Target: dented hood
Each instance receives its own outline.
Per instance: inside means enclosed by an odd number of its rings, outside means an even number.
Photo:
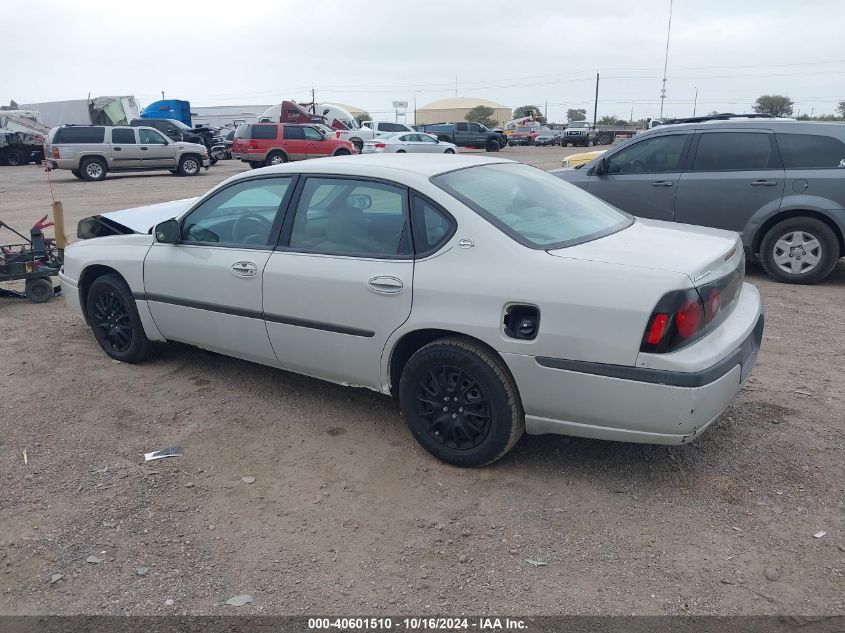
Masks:
[[[160,222],[180,216],[186,210],[199,198],[190,198],[128,209],[100,214],[98,217],[108,220],[110,224],[119,225],[136,233],[149,233],[152,228]]]

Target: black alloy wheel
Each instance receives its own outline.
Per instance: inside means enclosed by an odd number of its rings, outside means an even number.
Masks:
[[[477,379],[465,370],[454,366],[443,365],[431,369],[418,383],[416,397],[418,414],[428,422],[428,433],[433,440],[449,448],[458,450],[475,448],[489,435],[491,421],[490,401]]]

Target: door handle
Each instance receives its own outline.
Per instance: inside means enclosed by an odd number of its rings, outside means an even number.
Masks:
[[[140,146],[140,150],[146,151],[148,148],[146,146],[142,146],[141,148]]]
[[[655,181],[650,184],[653,186],[657,186],[668,187],[673,186],[674,182],[672,181],[668,181],[665,180],[661,181]]]
[[[378,276],[371,278],[368,282],[368,287],[374,292],[382,294],[398,294],[404,288],[404,284],[399,278],[391,276]]]
[[[751,186],[774,186],[778,183],[773,180],[767,180],[762,179],[758,180],[751,181]]]
[[[257,273],[257,267],[255,263],[246,261],[232,263],[231,269],[233,274],[240,277],[254,277]]]
[[[113,147],[113,150],[116,151],[121,151],[121,147]]]

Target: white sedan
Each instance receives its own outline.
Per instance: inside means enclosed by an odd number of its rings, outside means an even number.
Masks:
[[[507,160],[459,156],[447,161],[431,156],[388,157],[358,156],[291,163],[236,175],[201,197],[94,216],[79,223],[80,241],[67,248],[60,278],[67,305],[86,319],[103,351],[116,360],[138,363],[154,350],[153,342],[176,341],[341,384],[364,387],[396,396],[410,431],[428,452],[447,462],[463,466],[485,465],[503,456],[524,434],[554,433],[633,442],[684,444],[701,434],[732,401],[755,363],[763,329],[762,304],[756,288],[744,282],[744,252],[737,233],[634,218],[541,170]]]
[[[457,146],[452,143],[441,141],[437,137],[424,133],[399,133],[388,137],[383,137],[364,142],[361,154],[382,153],[435,153],[456,154]]]

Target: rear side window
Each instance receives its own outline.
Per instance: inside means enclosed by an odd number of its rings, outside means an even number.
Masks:
[[[776,167],[769,133],[738,132],[715,132],[701,135],[699,143],[692,166],[692,171],[716,171],[761,170]]]
[[[95,143],[103,143],[105,127],[62,127],[56,133],[53,140],[54,144]]]
[[[435,251],[454,234],[456,227],[453,219],[437,206],[415,194],[413,204],[413,226],[415,250],[418,256],[425,256]]]
[[[273,140],[277,138],[277,125],[268,125],[256,124],[252,126],[251,133],[251,139]]]
[[[132,129],[122,128],[124,129],[116,128],[112,130],[112,144],[136,144],[135,135],[135,131]]]
[[[283,138],[287,140],[300,140],[305,139],[305,133],[303,128],[294,126],[285,126],[283,130]]]
[[[778,143],[785,168],[790,169],[813,168],[845,168],[845,145],[835,137],[820,135],[798,134],[775,134]]]
[[[247,124],[243,124],[238,127],[234,133],[234,138],[243,139],[248,139],[250,136],[250,130],[251,126]]]

